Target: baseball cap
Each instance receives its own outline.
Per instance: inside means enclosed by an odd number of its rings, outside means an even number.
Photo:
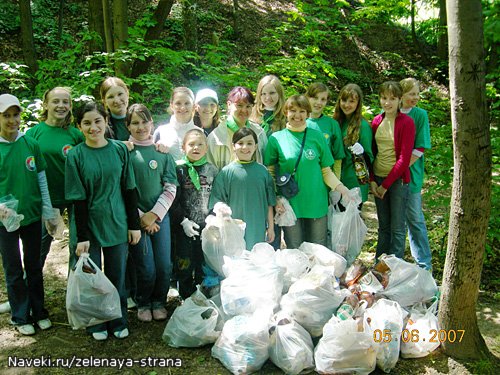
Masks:
[[[214,100],[217,104],[219,103],[217,94],[214,90],[207,88],[199,90],[196,94],[195,100],[195,104],[196,104],[200,102],[204,99],[209,98]]]
[[[0,113],[2,113],[12,106],[16,106],[21,110],[23,109],[22,108],[18,99],[18,98],[10,94],[4,94],[0,95]]]

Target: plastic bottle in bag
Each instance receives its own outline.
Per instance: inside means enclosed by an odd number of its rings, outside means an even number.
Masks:
[[[363,156],[364,155],[360,155],[352,154],[352,160],[357,179],[358,179],[359,184],[368,184],[369,182],[369,177],[368,168],[365,160]]]
[[[337,318],[341,320],[346,320],[352,318],[357,307],[359,303],[358,299],[355,295],[351,295],[351,296],[346,297],[343,303],[341,304],[336,313]]]

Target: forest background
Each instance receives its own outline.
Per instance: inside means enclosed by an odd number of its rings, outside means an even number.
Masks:
[[[23,126],[34,126],[44,90],[57,86],[70,86],[73,90],[74,105],[91,97],[98,98],[99,83],[108,75],[121,75],[131,88],[131,102],[145,103],[152,110],[157,125],[168,120],[167,110],[171,89],[176,86],[187,86],[195,90],[210,86],[218,92],[223,111],[226,93],[235,85],[244,85],[255,91],[259,79],[266,74],[275,74],[280,78],[288,95],[303,93],[310,83],[320,81],[328,84],[333,93],[326,113],[330,114],[339,89],[348,82],[359,83],[364,93],[364,115],[370,121],[380,110],[377,95],[378,85],[384,81],[415,77],[422,82],[420,106],[427,110],[430,119],[432,147],[426,154],[426,181],[423,198],[433,257],[434,276],[440,283],[447,247],[450,199],[453,170],[453,156],[447,57],[445,0],[367,0],[363,1],[325,0],[294,1],[226,0],[215,1],[197,0],[168,1],[132,0],[114,0],[108,14],[99,14],[93,7],[102,1],[60,0],[7,0],[2,2],[0,16],[0,93],[9,92],[21,98],[25,108]],[[499,250],[500,246],[499,216],[500,183],[498,118],[500,113],[500,66],[498,62],[500,35],[500,1],[482,0],[486,70],[486,88],[493,155],[493,167],[491,211],[480,288],[490,298],[500,302]],[[374,252],[376,242],[372,242],[367,251]],[[22,27],[31,21],[32,30]]]

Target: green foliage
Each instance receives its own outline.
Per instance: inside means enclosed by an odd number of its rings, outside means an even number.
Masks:
[[[5,2],[5,0],[2,4],[2,10],[0,13],[0,34],[9,34],[16,30],[20,28],[19,8],[17,4],[12,2]]]
[[[21,97],[29,93],[30,77],[28,71],[28,67],[22,64],[18,64],[14,62],[9,62],[5,63],[1,62],[0,65],[0,92],[14,92]]]
[[[353,15],[355,19],[363,19],[376,20],[383,23],[386,22],[393,22],[403,17],[408,17],[410,13],[410,1],[400,0],[365,0],[362,7],[358,7]]]

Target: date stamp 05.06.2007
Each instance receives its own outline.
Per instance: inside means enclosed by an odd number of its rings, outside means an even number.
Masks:
[[[373,340],[378,343],[396,341],[400,341],[405,343],[412,342],[418,342],[427,341],[433,343],[438,343],[448,342],[452,343],[457,342],[461,342],[465,333],[465,330],[444,330],[430,329],[426,332],[422,332],[417,329],[404,329],[400,335],[388,329],[381,330],[376,328],[373,332]]]

